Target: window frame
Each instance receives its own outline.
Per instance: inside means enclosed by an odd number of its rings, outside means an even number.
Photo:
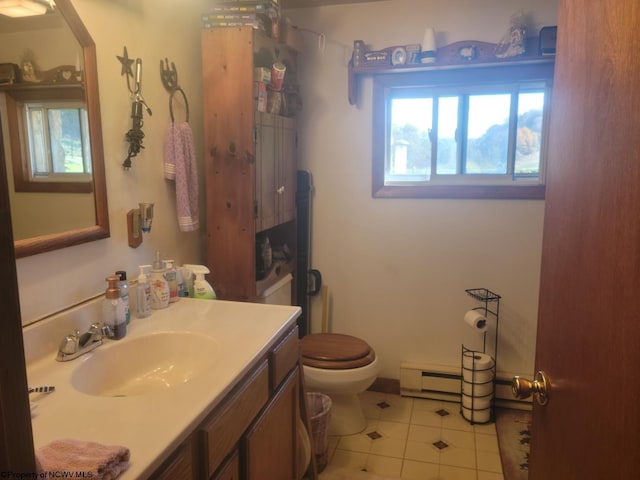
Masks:
[[[391,71],[372,75],[373,79],[373,88],[372,109],[373,115],[372,138],[372,197],[377,198],[456,198],[479,199],[544,199],[545,189],[544,181],[546,148],[548,138],[550,102],[553,83],[554,63],[548,60],[531,60],[514,64],[482,65],[444,66],[399,73]],[[402,185],[394,184],[385,184],[385,156],[387,139],[388,105],[388,93],[394,89],[428,88],[433,89],[462,89],[470,86],[491,88],[495,85],[520,84],[518,83],[539,83],[546,87],[542,145],[540,179],[539,183],[523,182],[519,184],[517,180],[507,183],[485,184],[469,182],[456,184],[440,182]],[[483,176],[482,180],[487,180],[488,176]]]
[[[51,87],[47,86],[4,90],[7,110],[7,117],[10,135],[11,159],[13,172],[14,188],[15,192],[72,193],[90,193],[94,191],[93,180],[93,173],[87,174],[79,174],[83,179],[70,181],[59,180],[64,174],[57,174],[51,179],[44,178],[32,180],[30,170],[29,145],[23,111],[25,103],[50,103],[59,106],[65,102],[73,103],[75,108],[80,101],[86,105],[84,87],[77,85]]]

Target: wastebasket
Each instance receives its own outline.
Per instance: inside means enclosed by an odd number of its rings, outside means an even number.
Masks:
[[[331,398],[321,393],[315,392],[307,392],[307,408],[309,413],[313,440],[313,452],[316,462],[316,467],[318,472],[323,471],[328,462],[328,427],[331,411]]]

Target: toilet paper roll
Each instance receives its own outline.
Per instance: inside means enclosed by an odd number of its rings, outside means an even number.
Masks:
[[[482,410],[473,410],[462,407],[463,417],[469,421],[480,423],[486,423],[490,421],[490,409]]]
[[[487,318],[483,314],[481,311],[475,310],[470,310],[465,313],[464,317],[464,321],[467,325],[471,326],[474,330],[482,332],[486,331],[488,326]]]
[[[484,410],[490,408],[491,402],[493,396],[491,395],[483,397],[474,397],[463,395],[462,398],[463,407],[472,410]]]
[[[481,352],[473,351],[465,351],[463,355],[463,368],[469,370],[481,371],[485,370],[489,370],[493,368],[494,364],[493,358],[489,355]]]
[[[493,395],[493,383],[485,383],[477,384],[469,383],[465,381],[462,386],[462,390],[465,395],[472,396],[475,398],[480,397],[484,397],[488,396]]]
[[[463,370],[463,380],[468,383],[473,384],[490,384],[493,379],[493,371],[491,370],[474,371],[470,370]]]

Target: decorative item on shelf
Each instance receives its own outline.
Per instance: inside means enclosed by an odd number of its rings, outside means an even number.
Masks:
[[[425,30],[422,44],[421,55],[421,63],[423,64],[434,63],[436,60],[436,52],[437,50],[435,36],[435,32],[433,28],[427,27]]]
[[[477,47],[474,45],[467,45],[459,48],[458,53],[458,54],[461,59],[469,61],[469,60],[473,60],[477,58]]]
[[[392,65],[402,65],[406,64],[408,59],[407,54],[405,47],[394,47],[392,51],[391,57],[391,61]]]
[[[0,63],[0,85],[9,85],[17,83],[21,81],[20,69],[18,65],[11,63]]]
[[[498,44],[495,50],[495,56],[498,58],[508,58],[523,55],[526,50],[526,25],[527,23],[525,15],[521,12],[512,15],[510,21],[510,25],[508,30]]]
[[[541,29],[539,35],[538,51],[539,55],[555,55],[556,53],[557,30],[557,26],[547,26],[542,28]]]
[[[390,60],[391,56],[389,50],[379,50],[373,51],[364,52],[362,66],[387,66],[391,64]]]
[[[358,67],[362,66],[365,47],[364,41],[360,40],[354,40],[354,48],[352,56],[353,66]]]
[[[128,243],[131,248],[137,248],[142,242],[142,233],[149,233],[152,225],[154,205],[153,203],[139,203],[139,208],[130,210],[127,214]]]
[[[420,62],[421,48],[421,44],[410,44],[404,47],[407,53],[407,64],[418,64],[422,62]]]
[[[131,116],[132,120],[132,127],[126,134],[126,139],[129,143],[129,146],[127,158],[123,161],[123,168],[128,171],[131,167],[131,159],[137,155],[143,147],[142,143],[144,136],[142,129],[143,121],[143,107],[150,117],[153,113],[142,97],[142,60],[138,58],[134,60],[129,58],[126,46],[125,45],[123,55],[117,57],[122,65],[121,74],[126,76],[128,89],[132,98]],[[135,62],[135,77],[131,68]],[[130,76],[133,80],[133,87],[131,84]]]

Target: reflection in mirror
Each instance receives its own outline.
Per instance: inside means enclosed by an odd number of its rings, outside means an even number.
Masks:
[[[16,256],[22,257],[108,237],[109,231],[98,88],[95,45],[69,0],[57,0],[55,8],[44,15],[24,18],[10,18],[0,15],[0,122],[4,139],[0,153],[0,159],[7,169]]]

